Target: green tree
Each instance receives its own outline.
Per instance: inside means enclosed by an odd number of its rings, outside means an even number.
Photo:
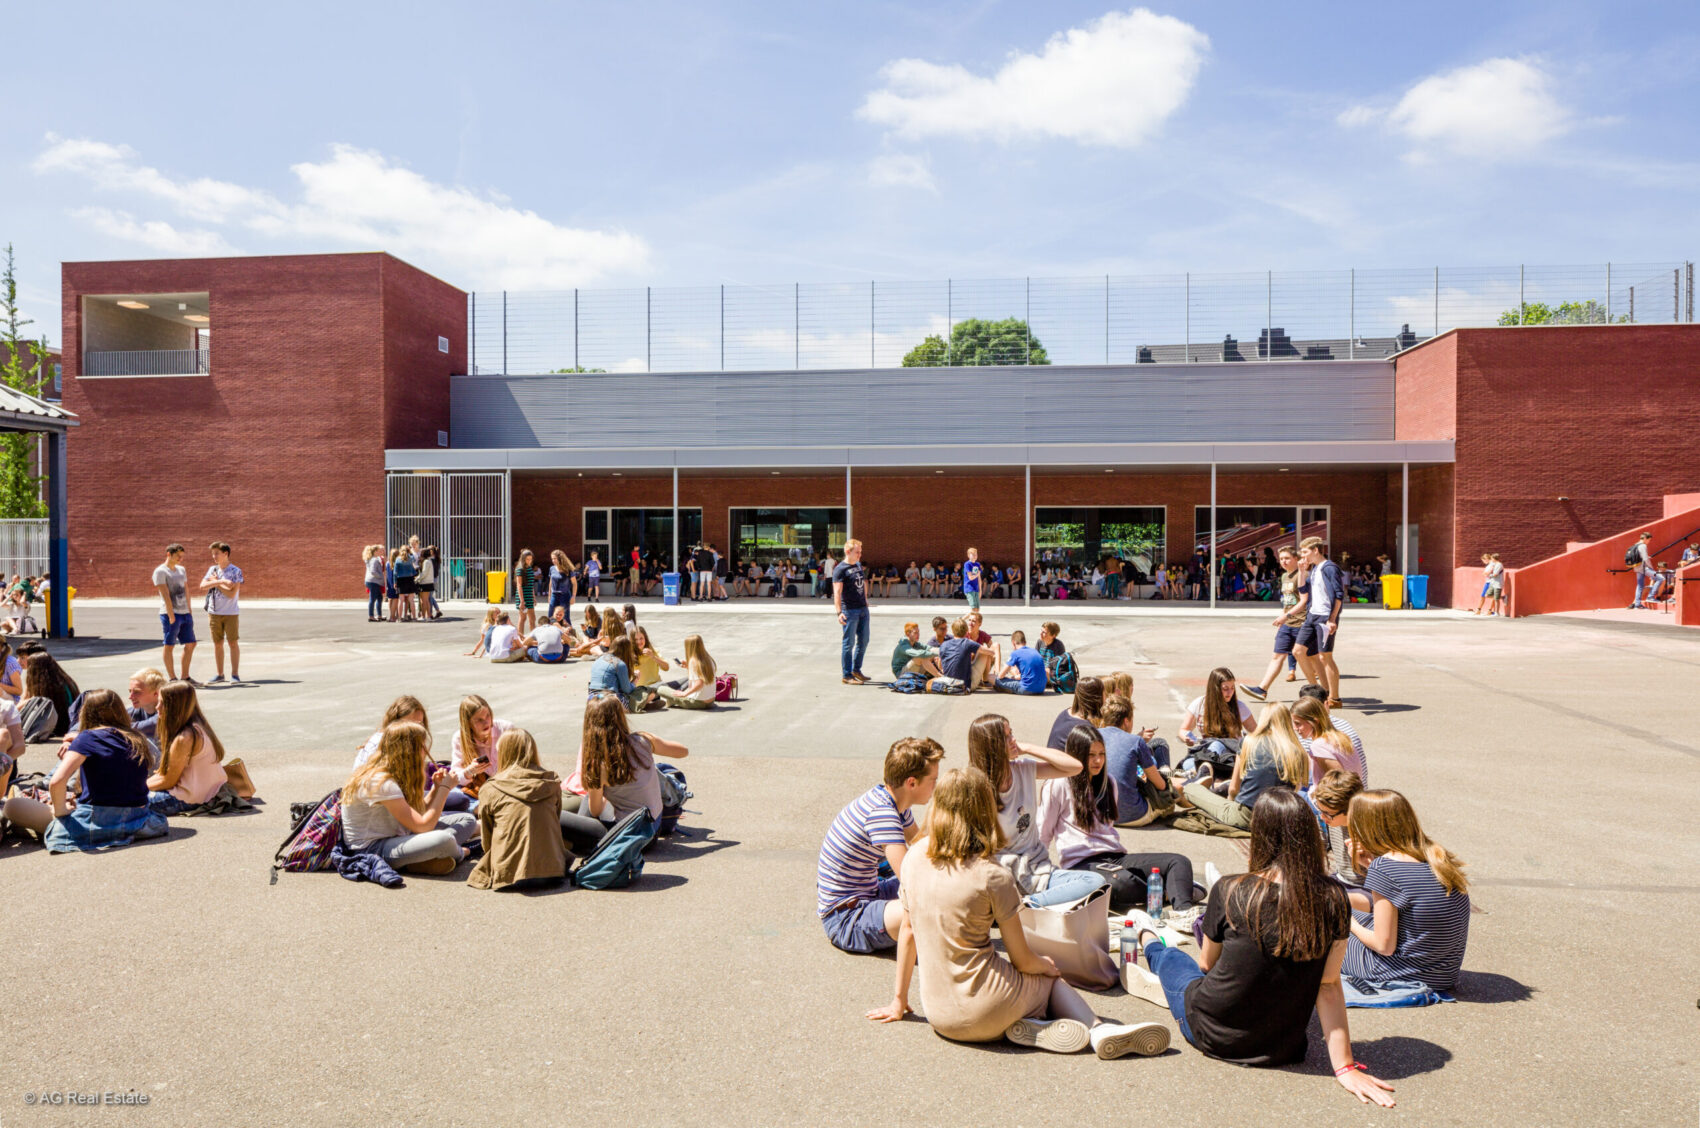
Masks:
[[[1605,307],[1593,298],[1582,302],[1567,301],[1554,308],[1543,302],[1528,302],[1523,304],[1521,319],[1517,308],[1504,311],[1497,319],[1500,326],[1530,325],[1563,325],[1628,323],[1630,317],[1626,314],[1608,317]]]
[[[1037,337],[1031,337],[1027,322],[1016,317],[998,321],[970,319],[959,322],[953,327],[949,344],[939,335],[930,335],[906,354],[901,363],[906,367],[1010,365],[1049,365],[1048,355]]]
[[[550,370],[550,374],[596,373],[605,373],[607,370],[603,368],[590,368],[575,365],[571,367],[559,368],[554,370]]]
[[[0,279],[0,349],[5,353],[0,359],[0,381],[7,387],[35,396],[40,396],[50,374],[50,355],[45,337],[37,341],[23,339],[22,331],[32,320],[20,317],[12,244],[5,247],[5,267]],[[38,443],[37,437],[28,433],[0,433],[0,518],[13,519],[46,517],[46,507],[40,496],[41,476],[31,473],[31,456]]]

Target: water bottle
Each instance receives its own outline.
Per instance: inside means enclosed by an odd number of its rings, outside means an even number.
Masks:
[[[1119,943],[1122,967],[1137,965],[1138,948],[1137,935],[1132,925],[1132,921],[1124,922]]]
[[[1160,868],[1153,867],[1147,879],[1147,914],[1155,922],[1161,922],[1163,918],[1164,890],[1164,884]]]

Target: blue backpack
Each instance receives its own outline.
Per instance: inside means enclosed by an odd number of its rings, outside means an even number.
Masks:
[[[910,672],[900,675],[893,680],[890,687],[895,692],[906,694],[920,694],[926,692],[927,679],[924,675]]]
[[[644,864],[642,852],[655,838],[658,825],[646,806],[641,806],[615,823],[573,873],[573,883],[580,888],[598,890],[627,887],[642,873]]]
[[[678,768],[670,764],[657,765],[663,808],[656,835],[658,837],[666,837],[675,833],[686,801],[694,796],[688,788],[685,774]]]
[[[1079,675],[1078,666],[1072,653],[1066,652],[1055,657],[1047,663],[1051,684],[1060,692],[1071,695],[1076,687]]]

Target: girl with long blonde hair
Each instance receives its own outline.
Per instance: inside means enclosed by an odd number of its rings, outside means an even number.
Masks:
[[[480,695],[467,695],[458,706],[458,725],[451,747],[451,769],[461,790],[471,797],[477,797],[480,784],[497,772],[497,747],[501,737],[513,727],[509,722],[495,718],[488,702]]]
[[[1300,789],[1309,783],[1309,762],[1286,705],[1277,703],[1267,706],[1259,721],[1255,736],[1236,759],[1225,795],[1219,794],[1206,782],[1194,782],[1186,785],[1182,793],[1182,800],[1216,822],[1241,830],[1249,830],[1254,806],[1261,795],[1272,788],[1283,787]]]
[[[160,689],[157,719],[158,742],[162,753],[158,769],[148,780],[150,808],[162,815],[173,816],[211,800],[225,783],[227,778],[221,765],[225,755],[224,747],[202,712],[194,686],[185,681],[171,681]]]
[[[1366,758],[1359,753],[1348,735],[1334,725],[1329,711],[1321,700],[1305,695],[1291,707],[1292,721],[1310,762],[1310,783],[1317,783],[1328,771],[1337,769],[1357,774],[1364,786],[1368,786]]]
[[[385,727],[377,754],[358,768],[343,789],[341,799],[344,840],[350,851],[376,853],[395,868],[423,874],[442,875],[453,871],[465,855],[463,847],[478,834],[478,819],[466,812],[444,812],[455,780],[448,768],[429,767],[430,734],[423,725],[401,720]]]
[[[656,687],[661,699],[668,707],[692,709],[707,709],[713,706],[716,695],[716,665],[699,633],[686,636],[683,643],[685,655],[682,663],[689,676],[681,682],[663,683]],[[736,679],[734,679],[732,694],[736,697]]]

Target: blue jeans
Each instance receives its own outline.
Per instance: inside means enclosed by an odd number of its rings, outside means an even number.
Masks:
[[[1644,595],[1655,587],[1656,575],[1647,571],[1638,569],[1636,573],[1636,584],[1633,602],[1638,605],[1644,602]]]
[[[1030,907],[1047,907],[1079,900],[1107,883],[1103,875],[1092,871],[1059,869],[1053,871],[1045,889],[1026,898],[1024,903]]]
[[[366,586],[368,593],[368,618],[381,617],[383,609],[384,597],[384,588],[383,584],[367,582]]]
[[[1006,693],[1035,695],[1043,693],[1043,690],[1028,691],[1023,688],[1023,681],[1019,678],[1003,678],[993,681],[992,686],[996,691]]]
[[[177,816],[190,809],[192,805],[178,798],[167,791],[150,791],[148,795],[147,804],[148,809],[154,813],[163,816]]]
[[[1194,1041],[1186,1016],[1185,992],[1188,985],[1205,974],[1191,956],[1177,949],[1167,947],[1159,940],[1152,939],[1144,948],[1148,965],[1160,981],[1171,1011],[1183,1036],[1189,1044]]]
[[[854,673],[860,673],[870,637],[869,609],[864,608],[844,608],[845,622],[842,628],[842,647],[841,654],[842,676],[849,677]]]

